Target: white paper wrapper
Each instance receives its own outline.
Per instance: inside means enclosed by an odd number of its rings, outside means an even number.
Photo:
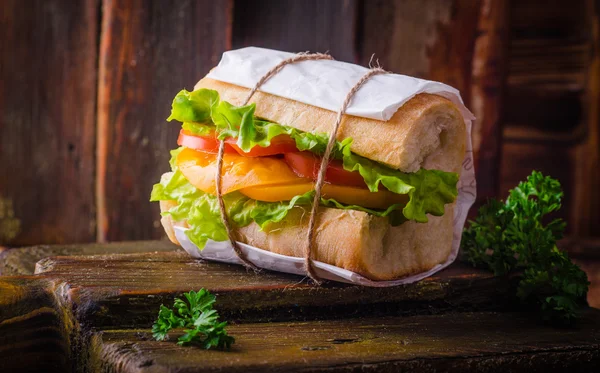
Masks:
[[[457,257],[462,231],[468,211],[475,199],[476,187],[471,138],[471,122],[474,118],[473,114],[465,107],[458,91],[445,84],[395,74],[376,75],[365,83],[354,97],[347,111],[350,115],[387,121],[408,100],[420,92],[440,95],[449,99],[455,103],[464,117],[467,130],[466,152],[458,188],[457,204],[454,213],[454,233],[451,254],[445,263],[438,265],[426,272],[392,281],[373,281],[351,271],[321,262],[314,261],[318,276],[325,279],[374,287],[394,286],[418,281],[435,273],[451,264]],[[347,93],[366,72],[366,68],[348,63],[326,60],[300,62],[288,65],[264,84],[260,90],[269,93],[333,111],[338,111]],[[210,78],[250,88],[270,69],[282,60],[294,55],[286,52],[250,47],[224,53],[219,65],[208,74]],[[241,243],[239,244],[249,260],[260,268],[305,276],[302,258],[281,255]],[[242,264],[229,243],[209,241],[201,252],[188,238],[183,227],[175,227],[176,237],[187,252],[195,258]]]
[[[304,61],[288,65],[262,85],[261,91],[337,112],[341,106],[346,95],[355,84],[369,70],[361,66],[333,60],[320,60],[316,61]],[[355,95],[346,112],[350,115],[386,121],[390,119],[400,106],[418,93],[438,94],[451,100],[459,107],[466,120],[474,120],[474,116],[464,105],[458,90],[445,84],[397,74],[382,74],[370,78]],[[224,52],[220,63],[207,76],[213,79],[249,88],[253,88],[258,80],[273,67],[283,60],[295,55],[291,53],[253,47]]]

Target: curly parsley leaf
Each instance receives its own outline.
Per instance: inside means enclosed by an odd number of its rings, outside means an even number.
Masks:
[[[547,215],[560,209],[563,193],[559,182],[534,170],[527,180],[511,190],[505,202],[491,200],[479,209],[478,215],[463,232],[462,245],[464,256],[473,266],[489,268],[497,275],[504,275],[512,271],[521,270],[522,274],[517,290],[517,296],[523,301],[534,305],[540,309],[544,319],[559,322],[570,323],[578,317],[578,311],[587,293],[589,284],[586,274],[576,264],[572,263],[567,254],[557,248],[556,242],[562,237],[566,224],[562,219],[556,219],[546,222]]]
[[[216,297],[204,289],[197,292],[193,291],[183,294],[185,299],[175,298],[173,310],[161,304],[157,321],[152,328],[153,337],[159,341],[167,339],[169,331],[176,328],[184,328],[184,334],[178,338],[178,344],[182,345],[189,344],[193,344],[198,345],[206,349],[214,348],[230,348],[236,339],[228,335],[225,329],[227,322],[219,322],[219,315],[213,308]]]

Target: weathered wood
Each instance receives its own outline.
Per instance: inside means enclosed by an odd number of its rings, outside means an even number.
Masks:
[[[596,237],[578,237],[568,236],[559,241],[558,246],[563,249],[567,251],[571,255],[573,255],[583,259],[600,260],[600,238]]]
[[[598,362],[598,345],[600,341],[600,316],[597,311],[586,311],[582,322],[574,329],[559,330],[536,324],[532,315],[472,313],[468,310],[512,310],[517,304],[512,297],[514,281],[457,264],[419,283],[395,288],[368,288],[329,283],[318,289],[300,281],[300,277],[267,272],[257,275],[238,266],[192,260],[182,251],[168,252],[173,247],[162,242],[133,244],[57,246],[55,253],[71,254],[44,259],[37,264],[36,276],[0,278],[0,353],[18,354],[31,361],[19,360],[25,366],[44,371],[108,371],[114,372],[228,370],[261,371],[268,367],[279,371],[296,370],[316,371],[321,369],[352,371],[366,368],[379,371],[406,369],[465,371],[468,367],[493,371],[510,370],[525,365],[540,369],[586,368]],[[154,322],[159,304],[172,304],[173,296],[203,286],[217,295],[217,308],[226,320],[251,323],[231,326],[230,331],[238,341],[232,353],[179,348],[173,343],[152,342],[147,328]],[[168,251],[147,253],[118,254],[119,250],[145,250],[159,246]],[[31,248],[24,258],[52,252],[52,247]],[[71,255],[100,252],[104,246],[109,255]],[[18,253],[26,253],[28,248],[7,251],[16,258]],[[24,259],[13,263],[32,263]],[[271,321],[268,325],[256,322]],[[349,348],[344,344],[358,344]]]
[[[0,244],[27,245],[45,243],[83,242],[92,240],[95,235],[94,179],[95,112],[98,20],[98,0],[71,2],[56,0],[23,1],[19,0],[5,0],[0,8],[0,161]]]
[[[581,267],[581,269],[585,271],[591,284],[588,292],[587,299],[588,303],[591,307],[600,308],[600,260],[591,260],[588,258],[579,259],[576,257],[572,260]]]
[[[69,326],[65,321],[62,310],[57,306],[53,288],[51,282],[41,279],[32,277],[18,278],[9,278],[1,277],[0,282],[0,372],[70,372],[69,357],[70,359]]]
[[[239,0],[235,2],[232,42],[233,48],[239,48],[247,46],[255,46],[295,52],[309,51],[316,52],[328,52],[338,60],[356,62],[355,41],[355,36],[357,24],[357,0],[331,0],[327,1],[311,0],[296,1],[292,0]]]
[[[560,214],[568,223],[567,230],[570,235],[587,237],[598,234],[597,224],[600,201],[597,196],[599,159],[598,130],[598,115],[593,113],[599,99],[595,94],[599,85],[595,72],[598,68],[594,58],[598,47],[598,38],[594,34],[594,20],[598,18],[592,1],[576,1],[566,8],[563,2],[555,0],[546,2],[542,8],[537,1],[525,0],[512,3],[506,103],[503,110],[504,138],[500,185],[501,196],[534,169],[559,179],[565,191],[564,206]]]
[[[144,254],[54,257],[42,260],[37,264],[36,273],[65,283],[67,291],[63,295],[71,304],[78,321],[100,327],[127,328],[152,325],[160,304],[170,304],[175,296],[187,291],[205,288],[218,295],[220,311],[231,320],[260,321],[360,316],[366,314],[410,314],[482,309],[506,309],[514,305],[512,283],[508,279],[493,277],[491,273],[477,270],[459,264],[416,284],[391,288],[370,288],[331,283],[321,287],[314,287],[302,281],[302,277],[266,271],[257,275],[247,271],[240,266],[192,260],[183,252],[160,252],[150,255]]]
[[[443,82],[458,88],[467,106],[473,110],[478,120],[474,122],[472,131],[476,164],[478,200],[495,195],[498,182],[498,165],[500,161],[500,110],[501,86],[504,74],[503,61],[505,57],[508,3],[504,1],[472,1],[414,0],[408,1],[378,0],[364,3],[364,23],[360,39],[361,63],[367,64],[373,54],[385,69],[400,73]],[[480,146],[484,139],[484,146]]]
[[[0,276],[33,275],[36,263],[46,257],[53,256],[88,255],[127,253],[146,253],[158,251],[171,251],[180,250],[182,249],[168,241],[164,240],[162,241],[132,241],[101,244],[100,243],[84,244],[58,245],[41,245],[32,247],[8,249],[4,251],[0,250]]]
[[[508,49],[509,11],[509,2],[501,0],[485,0],[482,6],[479,17],[477,37],[475,41],[475,51],[473,61],[471,91],[471,106],[476,119],[473,124],[472,135],[475,165],[477,176],[477,204],[470,214],[473,214],[480,203],[498,195],[500,155],[502,136],[501,114],[503,109],[504,87],[507,74],[506,69]]]
[[[239,372],[290,371],[313,372],[317,371],[338,372],[393,372],[402,371],[421,372],[438,371],[461,372],[467,371],[500,372],[512,371],[536,372],[593,371],[600,365],[600,314],[598,310],[588,309],[578,329],[557,329],[532,322],[528,316],[511,313],[470,313],[423,316],[320,321],[301,323],[279,323],[231,325],[228,332],[237,338],[230,352],[181,347],[172,342],[154,342],[148,330],[108,331],[94,335],[91,350],[91,365],[98,371],[126,373],[139,372],[209,372],[216,371]]]
[[[600,175],[598,171],[600,167],[600,3],[587,1],[587,10],[591,16],[591,54],[593,58],[589,67],[586,86],[584,116],[588,135],[581,147],[577,149],[576,179],[574,205],[573,218],[574,232],[578,235],[600,237],[600,192]]]
[[[159,221],[160,217],[158,204],[148,202],[152,185],[159,181],[161,174],[168,170],[169,150],[177,147],[176,140],[179,128],[175,123],[166,123],[173,97],[183,88],[189,89],[218,62],[222,52],[229,48],[231,4],[229,0],[175,1],[141,1],[105,0],[103,4],[102,30],[100,44],[98,104],[97,196],[98,216],[98,240],[146,239],[164,237]]]
[[[412,0],[408,1],[386,0],[364,2],[363,8],[364,20],[362,32],[359,36],[360,58],[361,63],[367,64],[373,53],[385,69],[403,74],[442,81],[458,88],[468,104],[470,94],[471,66],[479,12],[481,1],[459,0],[448,1],[440,0]]]

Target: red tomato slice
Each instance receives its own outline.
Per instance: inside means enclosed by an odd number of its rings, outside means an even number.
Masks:
[[[214,134],[207,136],[196,136],[182,129],[180,132],[177,144],[188,148],[204,152],[217,154],[219,149],[219,141]],[[238,154],[230,145],[226,143],[225,146],[224,152],[230,154]]]
[[[321,162],[321,158],[309,152],[295,152],[293,153],[285,153],[284,156],[285,160],[288,164],[298,176],[308,178],[315,180],[317,179],[319,167]],[[349,186],[366,187],[364,180],[358,172],[351,172],[344,169],[341,161],[337,160],[331,160],[327,168],[324,180],[332,184]]]
[[[245,152],[236,145],[237,139],[233,138],[229,138],[225,140],[229,145],[237,151],[240,155],[248,157],[254,157],[269,156],[279,154],[283,154],[291,152],[297,152],[296,142],[288,134],[282,134],[271,139],[271,143],[268,147],[254,146],[249,152]]]

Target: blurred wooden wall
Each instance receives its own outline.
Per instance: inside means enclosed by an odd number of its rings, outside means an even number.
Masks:
[[[168,150],[175,147],[178,128],[165,122],[173,96],[182,88],[190,88],[217,63],[223,50],[252,45],[292,51],[328,51],[337,59],[367,65],[373,53],[383,67],[395,72],[443,81],[457,87],[478,118],[474,130],[479,198],[502,195],[535,168],[560,179],[566,191],[564,215],[568,220],[571,239],[579,247],[599,236],[600,224],[598,114],[600,81],[598,4],[592,0],[557,1],[447,0],[96,0],[2,0],[0,8],[0,244],[17,245],[161,238],[158,206],[148,202],[151,187],[168,168]]]

